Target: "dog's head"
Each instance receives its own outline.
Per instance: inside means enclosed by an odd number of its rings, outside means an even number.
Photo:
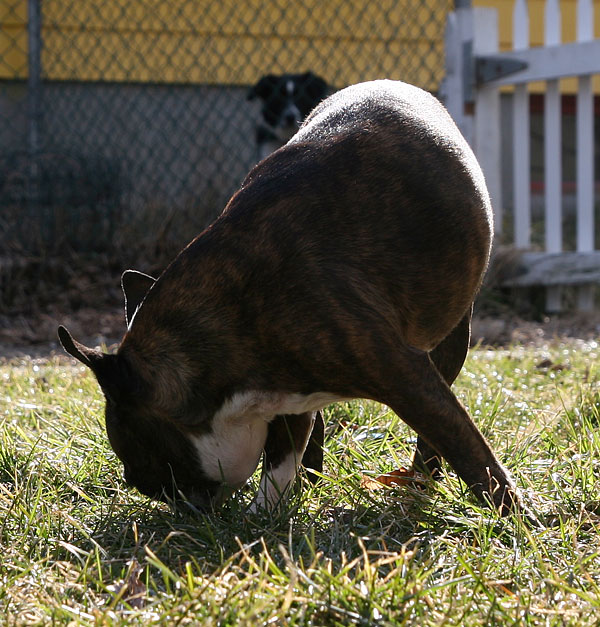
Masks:
[[[108,354],[75,341],[65,327],[61,326],[58,331],[60,342],[66,351],[92,370],[102,388],[106,401],[105,413],[107,434],[112,448],[124,465],[124,477],[127,483],[149,497],[165,501],[188,501],[200,509],[219,502],[244,483],[256,468],[266,437],[266,427],[249,438],[247,425],[240,429],[224,424],[215,425],[211,415],[192,398],[180,399],[176,390],[170,398],[155,379],[153,368],[121,349],[115,354]],[[126,300],[126,317],[129,327],[141,302],[154,281],[150,276],[128,270],[121,279]],[[156,368],[168,371],[164,378],[177,374],[167,347],[162,347],[159,360],[153,360]]]
[[[260,79],[248,92],[248,100],[259,98],[263,102],[262,113],[265,122],[273,129],[285,129],[296,130],[300,124],[312,109],[327,95],[327,85],[323,79],[310,72],[301,74],[267,75]]]

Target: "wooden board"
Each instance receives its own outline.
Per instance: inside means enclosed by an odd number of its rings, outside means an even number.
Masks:
[[[503,281],[503,286],[512,287],[575,285],[600,284],[600,251],[586,253],[572,252],[565,252],[552,254],[544,253],[523,253],[519,261],[515,266],[517,270],[516,274]]]

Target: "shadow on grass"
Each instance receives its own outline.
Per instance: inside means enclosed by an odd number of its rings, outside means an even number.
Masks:
[[[236,495],[219,510],[203,514],[185,513],[155,502],[135,498],[129,503],[115,500],[104,512],[98,512],[95,529],[75,530],[68,543],[87,548],[98,556],[97,564],[104,572],[98,574],[100,580],[115,580],[130,561],[159,563],[176,577],[185,575],[186,563],[193,564],[195,572],[209,578],[228,565],[267,555],[284,569],[286,561],[290,560],[302,567],[324,558],[337,570],[366,552],[377,557],[412,550],[428,558],[429,547],[446,534],[457,536],[481,536],[483,526],[487,535],[514,541],[514,525],[469,503],[461,504],[459,495],[450,508],[437,501],[441,493],[436,485],[424,491],[409,488],[387,489],[375,494],[359,489],[354,491],[353,502],[337,504],[331,493],[311,499],[311,492],[320,490],[309,486],[304,496],[295,495],[274,513],[265,512],[249,513],[244,495]]]

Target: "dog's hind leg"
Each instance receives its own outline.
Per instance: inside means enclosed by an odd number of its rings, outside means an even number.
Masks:
[[[303,458],[312,429],[318,413],[322,425],[322,419],[319,412],[307,412],[297,415],[278,415],[269,423],[267,438],[264,449],[263,468],[258,495],[253,505],[254,509],[261,507],[272,509],[277,506],[295,478],[298,468]]]
[[[472,306],[455,328],[435,349],[430,352],[430,356],[438,371],[450,387],[457,377],[464,363],[469,347],[471,327]],[[430,475],[435,479],[439,478],[441,461],[437,452],[419,435],[413,461],[413,469]]]

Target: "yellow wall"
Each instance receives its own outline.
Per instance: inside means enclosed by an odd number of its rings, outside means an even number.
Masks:
[[[26,0],[0,0],[0,78],[7,78],[11,79],[27,78],[27,5]]]
[[[417,3],[394,0],[362,0],[364,8],[360,11],[342,0],[307,0],[300,5],[294,1],[270,0],[222,0],[218,2],[197,0],[43,0],[43,46],[42,57],[44,76],[49,79],[232,84],[250,84],[267,71],[294,68],[300,71],[311,69],[333,84],[339,86],[371,77],[371,60],[391,59],[388,67],[383,61],[375,64],[381,74],[413,82],[435,90],[443,74],[443,32],[430,26],[432,13],[438,19],[454,4],[449,0],[429,0],[427,9],[413,9]],[[27,74],[27,0],[0,0],[0,78],[25,78]],[[513,0],[474,0],[474,6],[499,8],[500,49],[511,49]],[[529,0],[532,45],[543,44],[543,0]],[[561,0],[563,41],[575,40],[576,0]],[[600,2],[595,2],[595,36],[600,37]],[[575,80],[564,80],[563,90],[574,90]]]
[[[433,89],[431,67],[438,83],[443,73],[443,28],[431,29],[429,22],[441,22],[452,0],[429,0],[427,10],[399,0],[360,0],[350,5],[342,0],[308,0],[302,4],[277,0],[226,0],[206,2],[199,0],[79,0],[46,0],[42,2],[43,20],[43,40],[42,65],[45,77],[60,80],[89,80],[234,84],[250,84],[272,68],[314,71],[336,86],[363,80],[374,63],[382,75],[409,80]],[[24,78],[26,74],[26,0],[0,0],[1,6],[18,4],[18,15],[2,16],[4,10],[0,8],[0,53],[6,46],[11,49],[10,58],[0,65],[0,78]],[[415,57],[421,60],[417,68],[413,62]],[[389,67],[382,62],[389,55]]]
[[[396,0],[378,0],[376,11],[367,9],[371,0],[363,0],[365,8],[358,12],[343,1],[308,0],[300,5],[290,1],[283,11],[279,0],[223,0],[209,3],[210,9],[200,8],[207,3],[184,0],[152,0],[143,4],[126,0],[104,0],[101,12],[91,10],[81,3],[77,15],[69,14],[62,5],[73,7],[72,0],[54,0],[45,10],[45,45],[48,50],[70,50],[68,55],[45,54],[44,67],[49,76],[60,79],[123,80],[137,81],[247,84],[253,82],[277,63],[283,68],[310,69],[336,85],[360,80],[370,59],[382,57],[388,44],[400,51],[409,47],[415,48],[435,66],[442,53],[442,41],[436,38],[434,52],[426,52],[431,45],[405,26],[405,12]],[[400,73],[401,68],[389,67],[389,74]],[[435,0],[443,10],[448,0]]]
[[[514,0],[473,0],[473,6],[493,8],[497,8],[500,32],[500,50],[510,50],[512,46],[512,15]],[[531,46],[544,45],[544,12],[545,0],[528,0]],[[576,16],[577,0],[561,0],[560,4],[561,12],[561,23],[562,39],[564,43],[576,41]],[[600,37],[600,2],[596,0],[594,4],[594,37]]]

